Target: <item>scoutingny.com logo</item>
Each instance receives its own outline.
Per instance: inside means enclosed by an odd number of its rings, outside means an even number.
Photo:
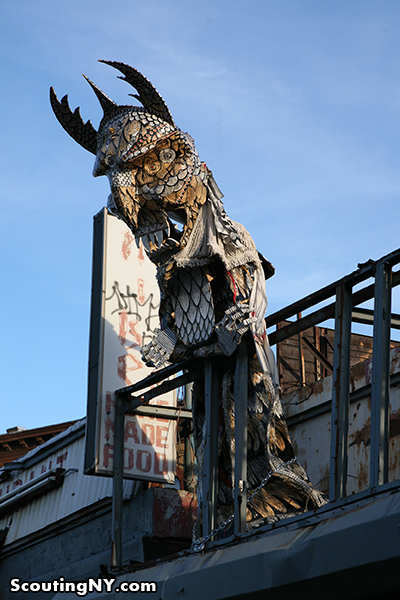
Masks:
[[[27,582],[17,578],[10,579],[10,592],[17,593],[53,592],[56,593],[74,593],[79,597],[84,597],[88,594],[94,592],[106,593],[119,592],[125,593],[130,592],[153,593],[157,591],[157,584],[153,582],[120,581],[117,585],[115,578],[90,578],[84,581],[73,582],[71,581],[66,581],[64,577],[60,577],[56,580],[39,582],[35,581]]]

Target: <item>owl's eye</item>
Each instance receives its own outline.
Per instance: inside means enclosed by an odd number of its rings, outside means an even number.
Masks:
[[[170,163],[174,160],[176,155],[175,151],[171,148],[166,148],[162,150],[161,150],[159,154],[159,159],[164,163]]]
[[[148,160],[144,165],[144,170],[149,174],[154,174],[158,172],[160,170],[161,166],[159,162],[155,160]]]

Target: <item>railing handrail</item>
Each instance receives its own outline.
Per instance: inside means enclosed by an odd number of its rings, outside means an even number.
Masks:
[[[268,329],[279,323],[288,319],[334,296],[338,286],[350,283],[354,286],[363,281],[373,276],[376,269],[377,264],[383,262],[387,263],[391,266],[400,263],[400,248],[392,252],[375,261],[371,259],[365,263],[359,264],[358,269],[340,279],[293,303],[267,316],[266,323]],[[361,303],[366,300],[360,300]],[[399,271],[393,274],[400,273]]]

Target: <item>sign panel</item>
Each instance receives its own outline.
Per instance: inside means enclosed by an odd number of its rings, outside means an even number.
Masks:
[[[86,474],[112,475],[113,463],[115,409],[115,390],[132,384],[152,373],[141,360],[141,344],[150,342],[154,328],[158,326],[159,289],[157,285],[154,266],[147,257],[141,244],[138,249],[133,235],[124,223],[103,209],[94,219],[92,295],[89,360],[89,378],[85,465]],[[175,437],[176,421],[140,416],[125,415],[124,477],[161,482],[174,482],[176,456]],[[151,404],[175,406],[175,393],[171,392],[153,400]]]

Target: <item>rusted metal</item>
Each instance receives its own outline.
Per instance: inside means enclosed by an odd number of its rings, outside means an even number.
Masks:
[[[304,353],[302,344],[303,340],[304,337],[303,332],[299,332],[298,335],[298,342],[299,358],[299,362],[300,382],[302,386],[304,386],[306,381],[305,364],[304,357]],[[301,313],[300,311],[297,315],[297,320],[301,320]]]
[[[192,410],[183,409],[182,407],[161,406],[153,405],[143,405],[132,409],[132,413],[138,415],[148,416],[158,418],[176,420],[182,418],[188,419],[192,419]]]
[[[197,502],[194,494],[183,490],[179,490],[164,488],[152,488],[151,492],[153,497],[153,519],[152,534],[154,537],[177,538],[192,538],[193,525],[196,519],[197,507]]]
[[[353,287],[359,283],[369,278],[374,276],[377,261],[370,260],[366,263],[358,265],[358,269],[350,274],[299,300],[267,317],[267,327],[270,328],[278,323],[286,320],[300,312],[304,311],[334,296],[338,286],[350,282]],[[354,306],[374,297],[374,286],[371,285],[356,293],[353,297],[358,299]],[[400,248],[379,259],[392,266],[400,262]],[[400,271],[393,272],[392,287],[400,284]],[[369,297],[363,297],[364,292]],[[333,308],[332,317],[334,314],[334,303]],[[312,324],[317,324],[318,322]]]
[[[319,350],[305,337],[303,335],[302,340],[302,342],[317,359],[329,373],[333,373],[333,366]]]
[[[158,370],[145,378],[129,386],[116,390],[115,393],[118,396],[127,397],[136,392],[157,384],[163,381],[167,378],[181,371],[188,370],[192,371],[192,367],[196,367],[196,371],[203,368],[204,359],[195,359],[197,360],[183,361],[181,363],[173,364]]]
[[[350,283],[338,285],[336,302],[335,319],[334,362],[333,369],[332,392],[331,446],[330,475],[330,500],[333,501],[346,496],[347,474],[348,419],[349,401],[350,367],[351,314],[352,305],[351,300],[352,289]]]
[[[123,508],[123,467],[124,445],[125,404],[121,397],[116,397],[115,427],[113,469],[113,484],[112,507],[112,534],[111,557],[111,564],[112,568],[120,568],[122,565],[122,530]]]
[[[215,528],[217,521],[218,459],[218,434],[219,378],[218,367],[215,361],[207,358],[205,366],[205,417],[206,429],[204,453],[204,465],[202,473],[202,505],[203,527],[203,536],[208,535]]]
[[[304,330],[334,317],[335,313],[335,303],[332,303],[306,316],[299,320],[268,334],[271,346]],[[320,298],[318,292],[292,305],[286,309],[277,312],[267,318],[267,327],[269,328],[281,321],[288,319],[297,313],[298,308],[304,310],[314,305],[309,298],[315,297],[315,303],[320,302],[332,295],[327,296]],[[373,298],[375,290],[374,283],[354,293],[352,299],[352,303],[353,307]],[[395,271],[392,277],[392,288],[400,284],[400,271]],[[360,277],[355,277],[353,285],[360,281]],[[342,279],[347,281],[350,276]],[[329,290],[331,293],[331,286],[328,286]]]
[[[235,513],[234,526],[235,534],[244,533],[246,530],[247,474],[247,414],[248,392],[248,370],[247,347],[246,343],[242,341],[237,351],[234,389],[235,411],[235,475],[234,498],[234,507]]]
[[[152,399],[199,379],[202,375],[202,371],[201,368],[199,372],[186,373],[174,379],[165,381],[154,388],[144,393],[143,395],[134,397],[130,396],[126,406],[126,412],[128,413],[132,411],[137,407],[147,403]],[[118,394],[124,397],[125,397],[125,394]]]
[[[389,376],[391,308],[391,267],[388,263],[381,261],[377,266],[375,280],[375,294],[372,377],[371,402],[371,436],[370,487],[376,487],[388,482],[388,450],[389,428]]]

